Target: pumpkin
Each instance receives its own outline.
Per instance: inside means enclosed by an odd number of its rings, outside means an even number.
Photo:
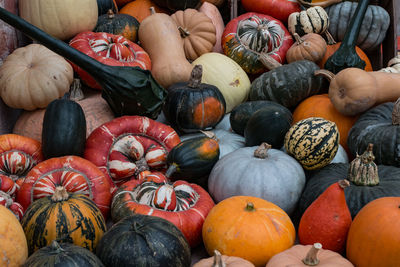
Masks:
[[[22,217],[24,213],[24,210],[22,206],[17,202],[15,202],[13,198],[8,194],[3,191],[0,190],[0,205],[2,205],[9,209],[15,216],[19,221]]]
[[[205,1],[204,0],[202,4],[198,10],[203,13],[207,15],[211,20],[216,30],[216,41],[214,46],[212,50],[214,52],[223,53],[222,47],[221,44],[221,39],[225,26],[222,16],[218,8],[213,4],[207,1],[208,2]]]
[[[276,205],[260,198],[248,196],[234,196],[219,203],[210,211],[203,225],[203,242],[208,253],[211,256],[214,250],[218,250],[224,255],[240,257],[249,261],[258,267],[264,266],[272,256],[287,249],[293,245],[295,238],[295,229],[288,215],[280,208]]]
[[[230,113],[226,113],[228,114],[225,114],[223,118],[215,127],[215,129],[225,130],[231,132],[232,132],[231,126],[230,123]]]
[[[221,92],[213,85],[201,83],[202,75],[202,65],[196,65],[192,71],[190,80],[187,82],[178,83],[171,85],[168,89],[168,94],[163,109],[164,115],[174,128],[184,132],[199,130],[203,130],[210,127],[214,127],[224,118],[226,105],[225,100]]]
[[[13,213],[4,206],[0,205],[0,264],[3,266],[17,267],[22,265],[28,257],[28,252],[27,241],[25,237],[24,232],[19,222]]]
[[[188,8],[183,11],[179,10],[173,14],[171,16],[175,22],[178,27],[180,34],[184,41],[183,47],[184,47],[186,58],[190,60],[194,60],[200,56],[205,53],[211,52],[216,42],[216,30],[214,25],[209,17],[203,13],[194,9]]]
[[[294,33],[294,37],[296,41],[288,50],[286,56],[287,62],[290,63],[296,61],[305,59],[318,63],[323,58],[325,54],[327,49],[327,45],[324,39],[319,34],[313,33],[309,33],[301,37],[296,33]]]
[[[169,10],[174,12],[180,10],[184,10],[190,8],[196,9],[201,5],[201,1],[199,0],[153,0],[155,3],[161,7],[166,8]]]
[[[137,214],[125,218],[117,223],[108,231],[104,235],[100,241],[97,248],[96,254],[106,266],[124,266],[128,267],[139,266],[152,266],[183,267],[190,266],[191,258],[190,248],[185,238],[179,229],[171,223],[164,219],[151,216]]]
[[[299,242],[304,245],[319,242],[327,249],[340,253],[345,252],[347,234],[352,222],[352,218],[345,199],[344,188],[351,186],[348,180],[340,180],[339,182],[331,185],[309,206],[302,216],[299,225],[298,232]]]
[[[208,184],[208,190],[217,203],[232,196],[243,195],[258,197],[274,203],[284,210],[286,213],[291,214],[294,210],[305,184],[305,175],[303,170],[298,162],[288,155],[280,150],[272,149],[270,145],[264,143],[257,147],[251,147],[241,148],[227,155],[217,162],[209,175]]]
[[[113,66],[122,66],[139,67],[145,70],[151,70],[151,63],[149,55],[138,45],[128,40],[124,36],[103,32],[83,32],[80,33],[70,40],[69,45],[102,63]],[[75,64],[72,64],[73,68],[78,74],[84,83],[90,87],[101,90],[102,88],[100,84],[89,74],[81,68]]]
[[[362,114],[350,130],[348,139],[349,149],[353,156],[360,154],[367,148],[369,143],[374,143],[373,151],[375,158],[375,163],[400,167],[400,159],[397,150],[398,145],[397,130],[399,130],[399,108],[400,102],[398,99],[395,104],[391,102],[384,103],[369,110]]]
[[[137,0],[131,1],[129,0],[129,3],[128,3],[122,7],[122,8],[119,12],[119,14],[126,14],[131,16],[137,19],[140,24],[146,17],[147,17],[151,15],[150,7],[153,7],[157,13],[169,13],[164,9],[163,9],[158,6],[151,0]]]
[[[280,0],[276,1],[272,0],[241,0],[241,3],[246,11],[251,12],[256,12],[269,15],[277,19],[286,24],[288,18],[291,13],[300,11],[300,6],[298,2],[291,1],[287,0]]]
[[[166,14],[158,13],[154,13],[141,22],[139,30],[139,40],[144,49],[148,52],[152,62],[152,74],[157,81],[161,85],[166,88],[175,83],[180,82],[185,82],[189,80],[192,67],[186,58],[183,46],[184,42],[181,37],[175,22],[172,18]],[[166,31],[170,34],[165,35]]]
[[[277,67],[281,65],[285,60],[286,53],[293,43],[293,39],[283,23],[273,17],[259,13],[251,13],[249,12],[241,15],[231,20],[226,26],[223,33],[221,42],[224,54],[231,58],[241,66],[246,73],[251,74],[259,74]]]
[[[400,83],[400,74],[396,73],[377,72],[369,72],[356,68],[347,68],[335,75],[325,70],[316,71],[316,75],[322,75],[330,80],[329,93],[329,97],[336,109],[344,115],[353,116],[364,112],[375,105],[387,102],[396,101],[400,96],[400,92],[398,91]]]
[[[280,253],[273,256],[268,262],[267,267],[296,266],[315,266],[340,267],[355,267],[352,263],[343,257],[338,253],[326,249],[322,249],[322,245],[320,243],[316,243],[312,245],[296,245]]]
[[[65,1],[59,0],[48,3],[42,0],[20,0],[19,3],[19,14],[22,18],[56,38],[63,40],[66,40],[74,36],[79,33],[86,31],[91,31],[96,25],[98,17],[98,9],[97,0],[89,0],[85,1],[75,0],[70,0],[66,3]]]
[[[330,163],[349,163],[349,158],[347,154],[347,152],[339,143],[339,147],[337,152],[334,158]]]
[[[348,259],[356,266],[396,266],[400,260],[398,252],[399,251],[397,239],[400,233],[398,232],[399,226],[399,222],[398,218],[399,214],[400,201],[400,197],[383,197],[372,201],[362,208],[355,218],[350,228],[347,241],[346,254]]]
[[[356,43],[362,50],[370,52],[376,49],[384,40],[390,24],[390,17],[387,11],[382,6],[376,5],[368,5],[364,18],[362,21],[361,27]],[[342,2],[328,7],[326,9],[330,19],[329,32],[331,33],[335,40],[340,41],[344,40],[346,29],[352,24],[351,20],[359,3],[347,1]]]
[[[98,242],[106,230],[106,226],[105,221],[100,211],[93,201],[85,195],[81,194],[69,194],[64,187],[60,186],[55,188],[54,195],[41,198],[33,202],[26,211],[21,221],[27,239],[29,252],[30,255],[37,250],[50,244],[55,239],[62,238],[66,241],[85,248],[93,252]]]
[[[112,219],[115,224],[125,217],[134,214],[140,214],[149,215],[165,219],[174,224],[183,234],[191,247],[194,247],[201,243],[201,233],[204,220],[211,209],[214,205],[212,198],[203,188],[196,184],[190,184],[184,181],[167,182],[167,181],[162,182],[148,181],[139,182],[131,180],[120,187],[113,197],[112,206]]]
[[[325,166],[331,162],[335,156],[339,145],[339,132],[335,123],[325,119],[317,117],[309,117],[311,118],[304,119],[294,124],[285,135],[284,144],[286,151],[302,164],[303,168],[307,170],[314,170]]]
[[[88,250],[79,246],[73,244],[67,243],[60,243],[54,240],[51,244],[40,249],[33,253],[21,267],[31,267],[54,266],[61,261],[64,266],[75,266],[100,267],[104,267],[103,263],[99,259],[95,254]]]
[[[323,85],[323,80],[314,74],[314,70],[319,70],[319,68],[314,62],[307,60],[300,60],[276,68],[268,72],[264,73],[254,80],[251,85],[249,96],[249,101],[262,100],[268,100],[276,102],[290,109],[295,108],[301,101],[310,96],[319,93]]]
[[[247,123],[245,128],[244,135],[246,142],[246,146],[255,146],[259,145],[263,142],[270,144],[272,148],[279,149],[283,146],[284,136],[291,126],[292,118],[292,114],[286,107],[279,105],[273,106],[271,105],[260,109],[252,114]]]
[[[0,44],[0,67],[3,63],[3,60],[18,47],[18,42],[17,31],[13,27],[2,21],[0,21],[0,35],[3,39],[1,43]],[[1,8],[4,8],[16,14],[18,13],[17,5],[17,1],[15,0],[7,0],[1,2],[0,5]]]
[[[201,260],[193,265],[193,267],[210,267],[217,266],[236,267],[254,267],[254,264],[246,260],[239,257],[238,257],[223,255],[217,250],[214,251],[214,256],[207,258]]]
[[[345,178],[350,181],[352,186],[345,188],[345,193],[346,201],[353,219],[362,208],[371,201],[377,198],[389,196],[400,196],[400,171],[397,167],[382,165],[374,165],[373,160],[372,147],[370,147],[361,155],[360,155],[349,164],[336,163],[328,165],[318,171],[311,174],[306,186],[299,201],[298,211],[301,215],[307,208],[327,187],[341,179]]]
[[[118,11],[118,7],[117,4],[115,0],[97,0],[98,11],[98,15],[99,17],[105,14],[106,14],[111,10],[115,13],[119,12]]]
[[[348,151],[347,141],[349,132],[352,127],[358,119],[358,116],[347,116],[340,113],[333,105],[328,95],[329,94],[318,94],[307,98],[299,104],[293,112],[293,123],[296,123],[301,120],[312,117],[321,117],[327,120],[331,121],[335,123],[339,131],[340,135],[340,145]]]
[[[293,35],[296,33],[301,36],[306,35],[304,34],[310,33],[323,34],[327,30],[330,23],[329,17],[327,13],[323,8],[319,6],[314,6],[316,7],[311,7],[299,12],[294,12],[289,15],[288,22],[288,28],[289,32]]]
[[[30,45],[16,49],[12,54],[8,56],[4,63],[0,68],[0,96],[7,105],[13,108],[21,108],[27,110],[33,110],[37,108],[44,108],[52,101],[63,96],[68,91],[73,79],[73,70],[70,64],[63,58],[48,49],[42,45],[38,44],[30,44]]]
[[[0,194],[6,199],[3,199],[0,203],[4,205],[5,204],[9,204],[4,200],[8,200],[7,196],[9,197],[13,196],[14,197],[18,189],[18,186],[12,178],[7,176],[2,173],[0,175]]]
[[[137,19],[129,15],[125,14],[116,14],[110,9],[106,14],[99,16],[96,26],[93,31],[96,32],[105,32],[109,33],[123,36],[127,39],[132,42],[138,42],[138,35],[139,23]]]
[[[247,99],[251,84],[249,78],[246,73],[235,61],[228,57],[219,53],[212,52],[204,54],[191,63],[193,66],[202,64],[203,70],[202,82],[216,86],[221,92],[224,97],[226,104],[226,113],[229,113],[234,107],[247,100]]]

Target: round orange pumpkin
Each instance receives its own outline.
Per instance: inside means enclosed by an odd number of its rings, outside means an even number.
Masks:
[[[126,14],[130,15],[134,17],[141,23],[143,19],[144,19],[148,16],[151,15],[150,7],[154,7],[156,12],[159,13],[168,13],[167,11],[159,7],[151,0],[136,0],[134,1],[128,0],[129,4],[128,2],[119,12],[121,14]],[[119,0],[120,2],[123,0]]]
[[[212,255],[215,249],[226,255],[240,257],[251,262],[256,266],[264,266],[272,256],[289,248],[294,244],[295,238],[295,229],[292,222],[287,214],[280,208],[276,205],[261,198],[248,196],[236,196],[225,199],[212,208],[203,224],[203,242],[208,253]]]

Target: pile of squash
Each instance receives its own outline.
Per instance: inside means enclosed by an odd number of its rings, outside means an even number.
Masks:
[[[243,0],[239,1],[207,0],[6,0],[0,3],[0,35],[6,38],[0,44],[0,266],[55,266],[60,262],[69,266],[269,266],[395,266],[399,265],[400,217],[400,157],[398,153],[400,124],[400,57],[394,57],[384,69],[374,69],[368,57],[380,48],[390,25],[390,17],[386,10],[365,0],[352,1],[330,0]]]

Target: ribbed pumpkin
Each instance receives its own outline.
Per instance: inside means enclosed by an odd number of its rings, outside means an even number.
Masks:
[[[216,40],[215,44],[213,48],[213,52],[223,53],[221,43],[221,39],[225,26],[221,13],[217,7],[211,3],[203,1],[202,5],[200,6],[199,11],[204,13],[205,14],[211,19],[214,26],[215,26],[216,32]]]
[[[299,161],[306,170],[311,170],[323,167],[330,163],[336,155],[338,148],[340,135],[337,127],[335,123],[319,117],[311,117],[300,121],[293,125],[285,135],[284,145],[287,152]]]
[[[309,33],[301,37],[297,33],[293,33],[294,37],[296,41],[288,50],[286,54],[286,58],[288,63],[296,61],[306,59],[318,63],[324,56],[326,52],[327,46],[325,40],[319,34],[313,33]]]
[[[227,199],[217,204],[210,212],[203,225],[203,241],[208,254],[212,255],[214,250],[218,250],[225,255],[240,257],[249,261],[258,267],[264,266],[272,256],[289,248],[294,244],[295,238],[295,229],[289,217],[284,211],[274,204],[265,200],[256,197],[244,196],[236,196]]]
[[[147,17],[151,15],[150,7],[154,7],[155,11],[158,13],[169,13],[166,10],[158,6],[151,0],[133,0],[135,1],[128,0],[129,2],[120,9],[119,14],[126,14],[136,18],[139,22],[140,23]]]
[[[29,255],[37,250],[45,246],[50,245],[53,240],[61,238],[66,241],[83,247],[91,251],[95,251],[96,245],[106,230],[106,226],[105,221],[100,211],[92,200],[85,195],[81,194],[68,194],[64,187],[57,187],[53,195],[36,200],[31,204],[22,218],[21,223],[28,241]]]

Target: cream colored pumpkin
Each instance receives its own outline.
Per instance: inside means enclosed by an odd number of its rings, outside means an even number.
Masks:
[[[5,104],[13,108],[19,108],[27,110],[33,110],[37,108],[44,108],[52,101],[61,97],[68,91],[73,79],[73,70],[71,65],[62,57],[53,52],[42,45],[38,44],[32,44],[25,47],[18,48],[11,54],[7,57],[0,69],[0,95]]]
[[[94,29],[97,23],[98,11],[97,0],[19,0],[19,13],[22,18],[53,36],[62,40],[68,39],[83,31],[90,31]]]
[[[202,82],[216,86],[220,90],[224,97],[226,102],[226,113],[229,113],[234,107],[247,100],[251,84],[249,78],[242,68],[233,60],[222,54],[213,52],[204,54],[191,63],[193,66],[198,64],[203,66],[203,71]]]

